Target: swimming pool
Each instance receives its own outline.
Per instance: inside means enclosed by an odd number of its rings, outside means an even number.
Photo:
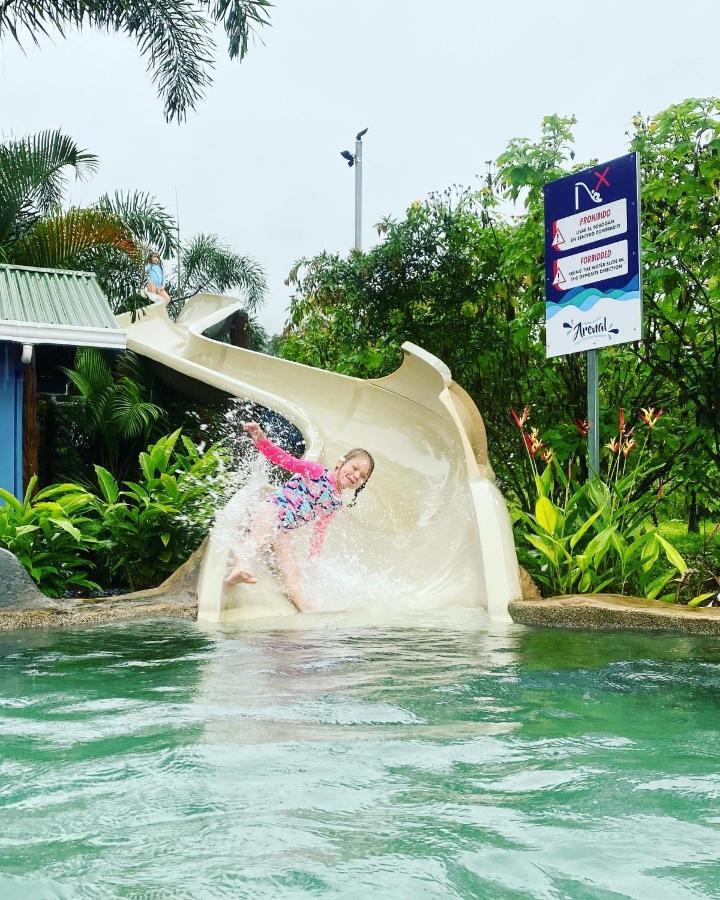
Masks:
[[[387,898],[695,898],[720,896],[720,640],[656,634],[592,633],[510,628],[380,628],[250,634],[225,630],[202,632],[193,623],[158,621],[67,631],[0,635],[0,896],[4,898],[303,898],[308,897]]]

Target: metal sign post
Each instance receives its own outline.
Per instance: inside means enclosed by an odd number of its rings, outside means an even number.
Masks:
[[[599,473],[599,401],[598,384],[599,348],[642,339],[642,307],[640,245],[639,162],[637,153],[632,153],[548,183],[545,187],[546,353],[547,358],[579,352],[587,352],[587,401],[589,469],[594,474]]]
[[[595,425],[599,420],[599,349],[592,349],[587,351],[586,357],[587,363],[587,421],[591,423],[587,434],[589,471],[593,477],[599,474],[599,428]]]

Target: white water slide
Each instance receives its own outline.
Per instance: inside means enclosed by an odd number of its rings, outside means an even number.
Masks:
[[[132,324],[129,315],[119,317],[119,325],[127,330],[128,348],[190,378],[275,411],[300,429],[308,457],[332,467],[345,451],[355,446],[369,449],[376,461],[375,471],[355,508],[342,511],[329,528],[322,555],[308,562],[306,528],[297,532],[296,558],[306,568],[306,596],[321,611],[333,608],[333,597],[345,610],[373,608],[375,621],[383,611],[407,619],[415,612],[452,607],[483,608],[490,620],[508,621],[508,603],[522,594],[508,510],[489,469],[484,424],[476,406],[441,361],[411,343],[403,345],[404,361],[396,372],[378,380],[363,380],[337,374],[235,347],[207,336],[244,306],[238,301],[214,295],[198,295],[187,304],[174,324],[161,306],[149,306]],[[198,589],[198,619],[208,621],[230,621],[298,616],[269,568],[261,567],[256,585],[224,586],[229,547],[217,534],[211,537],[203,562]]]

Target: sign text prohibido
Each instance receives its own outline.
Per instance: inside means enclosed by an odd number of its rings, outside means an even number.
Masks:
[[[553,181],[545,186],[546,355],[550,357],[585,351],[641,339],[642,324],[638,158],[635,152]]]

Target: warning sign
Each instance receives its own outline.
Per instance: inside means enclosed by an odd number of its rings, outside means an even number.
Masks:
[[[642,276],[640,234],[639,163],[638,153],[633,153],[571,173],[544,186],[546,333],[546,353],[550,357],[639,340],[642,334]]]
[[[626,233],[627,229],[627,200],[625,198],[560,219],[553,222],[553,231],[552,248],[557,251],[564,251]]]
[[[553,261],[553,287],[565,291],[585,284],[598,282],[627,274],[628,270],[628,240],[623,240],[580,253],[566,256]]]

